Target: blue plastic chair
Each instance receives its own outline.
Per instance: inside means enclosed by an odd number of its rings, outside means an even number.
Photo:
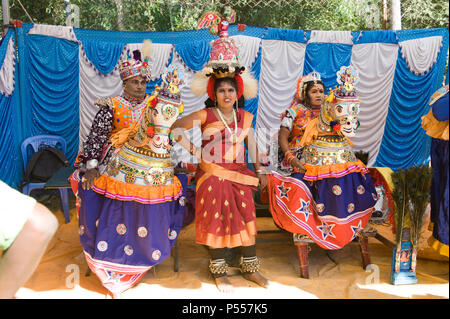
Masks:
[[[52,135],[38,135],[27,138],[23,141],[21,145],[21,150],[23,161],[25,171],[29,160],[34,152],[36,152],[43,146],[47,145],[53,147],[59,147],[65,154],[66,150],[66,142],[64,138],[60,136]],[[68,188],[59,188],[60,195],[61,199],[61,206],[65,217],[65,221],[67,224],[70,220],[68,192]],[[22,194],[30,195],[31,191],[35,189],[44,189],[45,182],[34,182],[26,184],[22,188]],[[32,149],[31,154],[28,150],[30,145]]]

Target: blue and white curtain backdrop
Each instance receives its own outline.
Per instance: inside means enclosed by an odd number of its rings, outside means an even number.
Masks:
[[[360,118],[361,125],[354,139],[355,149],[369,152],[369,166],[386,166],[396,170],[429,161],[430,139],[421,127],[420,117],[427,114],[429,97],[442,85],[448,53],[448,29],[437,29],[386,31],[311,31],[280,29],[247,26],[245,31],[240,31],[233,24],[228,31],[239,47],[241,60],[253,73],[259,84],[257,97],[246,102],[246,110],[254,114],[254,126],[260,151],[266,152],[271,139],[279,128],[281,114],[289,105],[294,95],[298,78],[313,71],[319,72],[328,90],[336,86],[336,72],[344,65],[351,65],[358,71],[360,78],[356,87],[361,101]],[[142,47],[143,40],[152,39],[153,51],[151,60],[152,78],[146,90],[151,94],[155,85],[159,85],[164,68],[171,63],[184,65],[187,84],[182,90],[182,100],[185,105],[185,116],[204,107],[205,96],[197,97],[190,92],[189,83],[196,72],[200,71],[208,60],[214,38],[206,29],[177,32],[124,32],[78,29],[70,27],[29,24],[25,23],[22,28],[10,29],[0,45],[0,179],[17,188],[23,175],[23,165],[19,146],[26,137],[39,134],[56,134],[64,137],[68,143],[67,156],[72,164],[89,131],[91,123],[98,109],[92,102],[96,99],[120,94],[122,87],[117,67],[120,59]]]

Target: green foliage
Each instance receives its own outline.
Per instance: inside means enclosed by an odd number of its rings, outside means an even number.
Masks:
[[[396,241],[398,244],[401,240],[401,230],[404,224],[405,216],[409,216],[409,205],[405,204],[408,202],[407,197],[407,190],[406,171],[403,169],[398,169],[397,172],[393,173],[391,177],[394,185],[394,189],[392,191],[392,196],[394,203],[395,207],[395,211],[396,235]]]
[[[222,12],[225,5],[230,5],[236,10],[237,22],[248,25],[281,28],[312,30],[358,30],[381,29],[383,25],[382,20],[383,13],[382,6],[382,1],[372,0],[306,0],[298,1],[290,0],[286,1],[272,0],[206,0],[200,1],[184,0],[71,0],[70,3],[78,6],[80,10],[79,27],[89,29],[142,31],[172,31],[195,29],[198,20],[205,11],[212,10]],[[444,0],[402,0],[401,4],[403,29],[416,29],[421,28],[444,27],[448,24],[449,14],[449,2]],[[20,0],[35,23],[58,25],[66,25],[65,5],[63,0]],[[18,0],[10,0],[10,13],[11,19],[17,19],[26,22],[32,22],[20,5]],[[389,20],[386,25],[389,29]]]
[[[404,169],[400,169],[396,172],[392,174],[392,180],[394,187],[392,194],[395,206],[396,222],[396,238],[397,244],[401,239],[401,230],[406,220],[409,218],[411,230],[411,239],[414,246],[417,246],[421,233],[423,222],[424,214],[430,198],[432,171],[430,167],[426,165],[421,165]]]
[[[402,28],[407,28],[404,26],[412,26],[416,29],[433,27],[433,28],[449,26],[449,2],[440,0],[401,0],[402,22]]]

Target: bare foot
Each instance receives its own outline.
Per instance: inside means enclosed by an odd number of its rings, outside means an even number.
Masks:
[[[253,272],[255,273],[242,273],[243,277],[248,280],[254,282],[262,287],[267,288],[269,284],[269,281],[265,278],[258,272]]]
[[[225,293],[232,293],[234,292],[234,288],[229,280],[227,276],[222,276],[214,279],[217,287],[220,292]]]

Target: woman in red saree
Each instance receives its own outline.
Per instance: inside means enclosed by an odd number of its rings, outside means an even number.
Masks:
[[[240,268],[244,277],[266,288],[268,282],[259,272],[260,264],[256,255],[255,238],[257,232],[255,207],[253,199],[253,191],[260,184],[263,189],[267,183],[267,177],[261,173],[257,156],[258,153],[252,127],[253,114],[236,107],[236,103],[242,107],[244,98],[240,98],[238,103],[238,82],[235,77],[223,77],[213,80],[213,91],[206,103],[207,107],[178,120],[172,125],[175,135],[180,134],[177,141],[199,159],[199,164],[196,176],[196,197],[195,208],[196,242],[202,245],[208,246],[211,256],[209,269],[215,280],[217,286],[221,291],[228,292],[232,290],[232,286],[227,277],[228,264],[225,259],[226,248],[241,247],[242,256],[240,262]],[[189,129],[195,126],[200,126],[202,133],[202,148],[197,148],[186,138],[182,130],[177,132],[176,128]],[[249,151],[250,158],[253,159],[256,176],[246,165],[246,152],[243,141]]]

